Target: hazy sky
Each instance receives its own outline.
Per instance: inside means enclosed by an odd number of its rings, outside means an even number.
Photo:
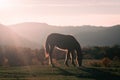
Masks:
[[[94,25],[101,26],[99,25],[105,26],[109,26],[117,24],[120,24],[120,0],[0,0],[0,23],[5,24],[13,24],[23,22],[38,22],[47,23],[53,25],[75,25],[73,26],[82,25]]]

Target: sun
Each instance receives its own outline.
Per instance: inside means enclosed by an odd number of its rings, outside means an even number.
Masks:
[[[0,0],[0,8],[4,8],[2,9],[7,8],[11,6],[11,4],[10,0]]]

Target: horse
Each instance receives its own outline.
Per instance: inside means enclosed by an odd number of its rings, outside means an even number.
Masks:
[[[74,57],[76,56],[76,62],[80,68],[81,64],[82,66],[82,56],[81,47],[78,41],[71,35],[67,35],[56,33],[50,33],[52,34],[48,35],[46,40],[45,47],[45,51],[46,59],[49,58],[49,64],[51,64],[54,68],[55,64],[54,66],[52,59],[52,54],[55,47],[62,49],[67,50],[65,61],[66,62],[64,62],[66,66],[70,66],[68,65],[68,61],[70,58],[72,63],[75,67],[76,65],[74,61]],[[70,57],[71,54],[71,59]]]

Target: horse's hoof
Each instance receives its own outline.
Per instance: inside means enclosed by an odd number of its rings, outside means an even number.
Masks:
[[[81,69],[86,68],[83,66],[79,66],[76,68]]]
[[[51,67],[53,68],[57,67],[56,66],[52,64]]]
[[[68,67],[70,66],[68,64],[64,64]]]
[[[72,63],[73,66],[76,67],[76,64]]]
[[[76,67],[76,65],[73,65],[73,67]]]

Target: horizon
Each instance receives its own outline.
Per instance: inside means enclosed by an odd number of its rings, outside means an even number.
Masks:
[[[41,22],[22,22],[10,24],[4,24],[0,22],[0,26],[1,25],[9,27],[12,27],[13,25],[26,24],[32,24],[30,23],[37,24],[43,24],[51,26],[62,27],[84,27],[88,26],[93,27],[110,27],[119,26],[120,24],[115,24],[107,26],[99,25],[54,25],[50,24],[43,22],[45,23]]]
[[[97,25],[54,25],[46,23],[38,22],[18,22],[20,23],[7,24],[0,23],[0,25],[7,26],[8,27],[12,27],[13,25],[26,24],[31,24],[29,23],[38,24],[43,24],[51,26],[62,27],[83,27],[87,26],[96,27],[111,27],[120,25],[120,24],[115,24],[107,26]]]
[[[50,0],[52,1],[46,0],[9,0],[0,0],[0,22],[5,25],[9,25],[14,24],[25,22],[35,22],[46,23],[50,25],[63,26],[81,26],[86,25],[103,26],[107,26],[107,27],[115,25],[120,24],[120,8],[119,10],[120,4],[120,0],[102,0],[98,1],[94,0],[64,0]]]

